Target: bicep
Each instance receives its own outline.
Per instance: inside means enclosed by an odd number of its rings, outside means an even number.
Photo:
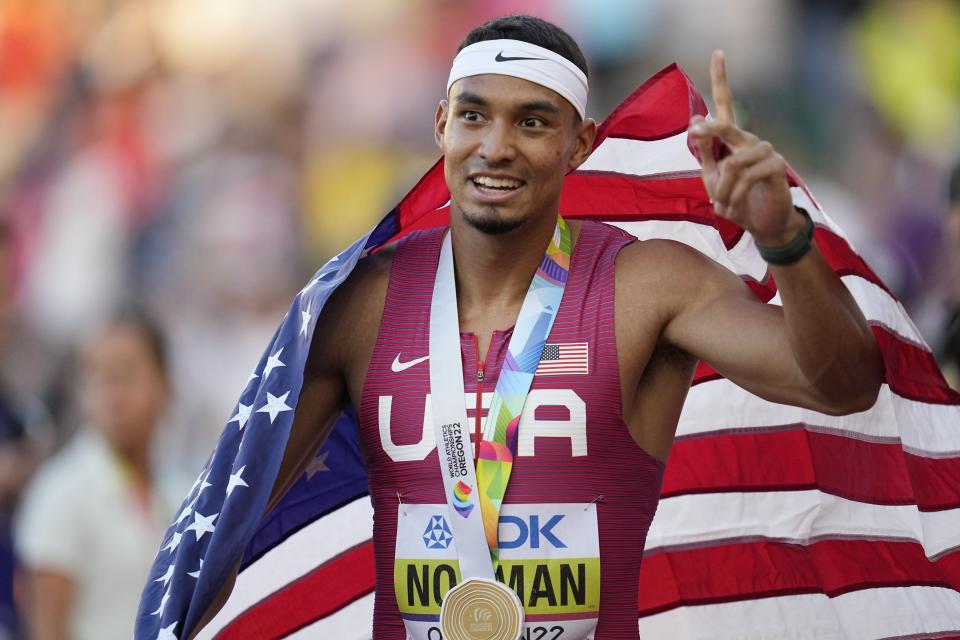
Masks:
[[[792,352],[781,307],[762,303],[740,278],[714,261],[684,246],[677,251],[674,261],[671,312],[663,330],[664,340],[707,363],[723,376],[754,394],[770,401],[820,409],[819,403],[807,384]]]
[[[665,339],[708,364],[723,376],[754,394],[770,401],[808,407],[814,409],[820,408],[815,398],[809,391],[805,380],[793,356],[786,332],[781,308],[738,295],[729,297],[720,297],[681,316],[666,326]]]

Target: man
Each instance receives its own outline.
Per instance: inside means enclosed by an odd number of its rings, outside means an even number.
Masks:
[[[436,605],[453,583],[483,582],[482,575],[449,577],[421,616],[411,596],[425,585],[396,558],[412,534],[403,515],[426,505],[438,514],[433,532],[415,531],[451,553],[450,537],[466,542],[457,529],[471,512],[483,512],[483,532],[491,552],[456,546],[460,571],[494,557],[495,575],[521,592],[529,624],[548,619],[568,638],[636,638],[636,573],[681,408],[698,358],[762,398],[836,414],[865,410],[873,404],[883,375],[875,339],[854,301],[811,244],[809,220],[792,205],[783,161],[770,144],[736,127],[722,53],[715,54],[710,66],[717,119],[694,118],[689,129],[701,157],[703,180],[718,213],[749,231],[768,257],[783,300],[782,309],[760,304],[739,278],[683,244],[657,240],[634,242],[619,231],[594,223],[557,223],[563,177],[586,161],[596,133],[595,121],[583,117],[587,68],[578,47],[564,31],[535,17],[515,16],[489,22],[467,35],[452,71],[447,97],[437,106],[435,136],[444,157],[450,204],[449,249],[442,229],[418,235],[363,260],[326,305],[315,329],[293,427],[270,503],[280,498],[327,437],[333,419],[345,401],[357,406],[375,513],[374,533],[378,583],[374,627],[375,638],[427,637],[436,624]],[[537,403],[511,435],[479,433],[484,392],[500,394],[501,369],[526,351],[508,343],[536,280],[557,267],[566,286],[559,309],[544,307],[554,330],[538,342],[585,345],[585,372],[551,376],[542,365],[522,397]],[[427,434],[422,400],[429,393],[434,407],[465,395],[478,402],[473,449],[480,449],[477,482],[467,482],[446,511],[447,498]],[[544,559],[546,574],[513,572],[524,561],[509,552],[520,529],[600,557],[584,569],[591,578],[582,585],[558,557],[529,545],[527,560]],[[587,515],[569,541],[545,523],[537,505],[580,504]],[[454,420],[434,426],[442,466],[462,459],[456,448],[474,425]],[[484,449],[508,455],[509,494],[484,493],[492,484],[479,469],[490,460]],[[531,592],[558,578],[587,591],[574,606]],[[435,323],[456,317],[462,365],[453,349],[438,349]],[[435,272],[452,249],[456,301],[435,290]],[[562,414],[566,432],[523,433],[549,412]],[[485,511],[491,503],[500,510],[499,537]],[[477,634],[493,622],[472,610]],[[448,394],[436,387],[462,374]]]

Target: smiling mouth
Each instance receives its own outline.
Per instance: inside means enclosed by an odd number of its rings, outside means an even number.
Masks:
[[[484,193],[493,194],[507,194],[515,191],[523,187],[525,183],[521,180],[510,178],[494,178],[486,176],[477,176],[471,179],[471,181],[477,189]]]

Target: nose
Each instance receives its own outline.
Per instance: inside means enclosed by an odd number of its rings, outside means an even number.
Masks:
[[[513,160],[516,155],[516,150],[513,127],[508,123],[501,121],[496,121],[486,128],[479,149],[479,154],[488,164],[497,164]]]

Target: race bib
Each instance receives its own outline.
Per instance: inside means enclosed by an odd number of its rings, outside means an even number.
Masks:
[[[504,504],[499,517],[500,564],[496,571],[496,579],[512,588],[523,603],[526,615],[525,630],[521,640],[588,640],[593,638],[600,606],[600,564],[596,504]],[[455,543],[449,521],[447,505],[399,504],[394,575],[396,600],[410,640],[442,640],[439,625],[440,607],[446,592],[461,580]]]

